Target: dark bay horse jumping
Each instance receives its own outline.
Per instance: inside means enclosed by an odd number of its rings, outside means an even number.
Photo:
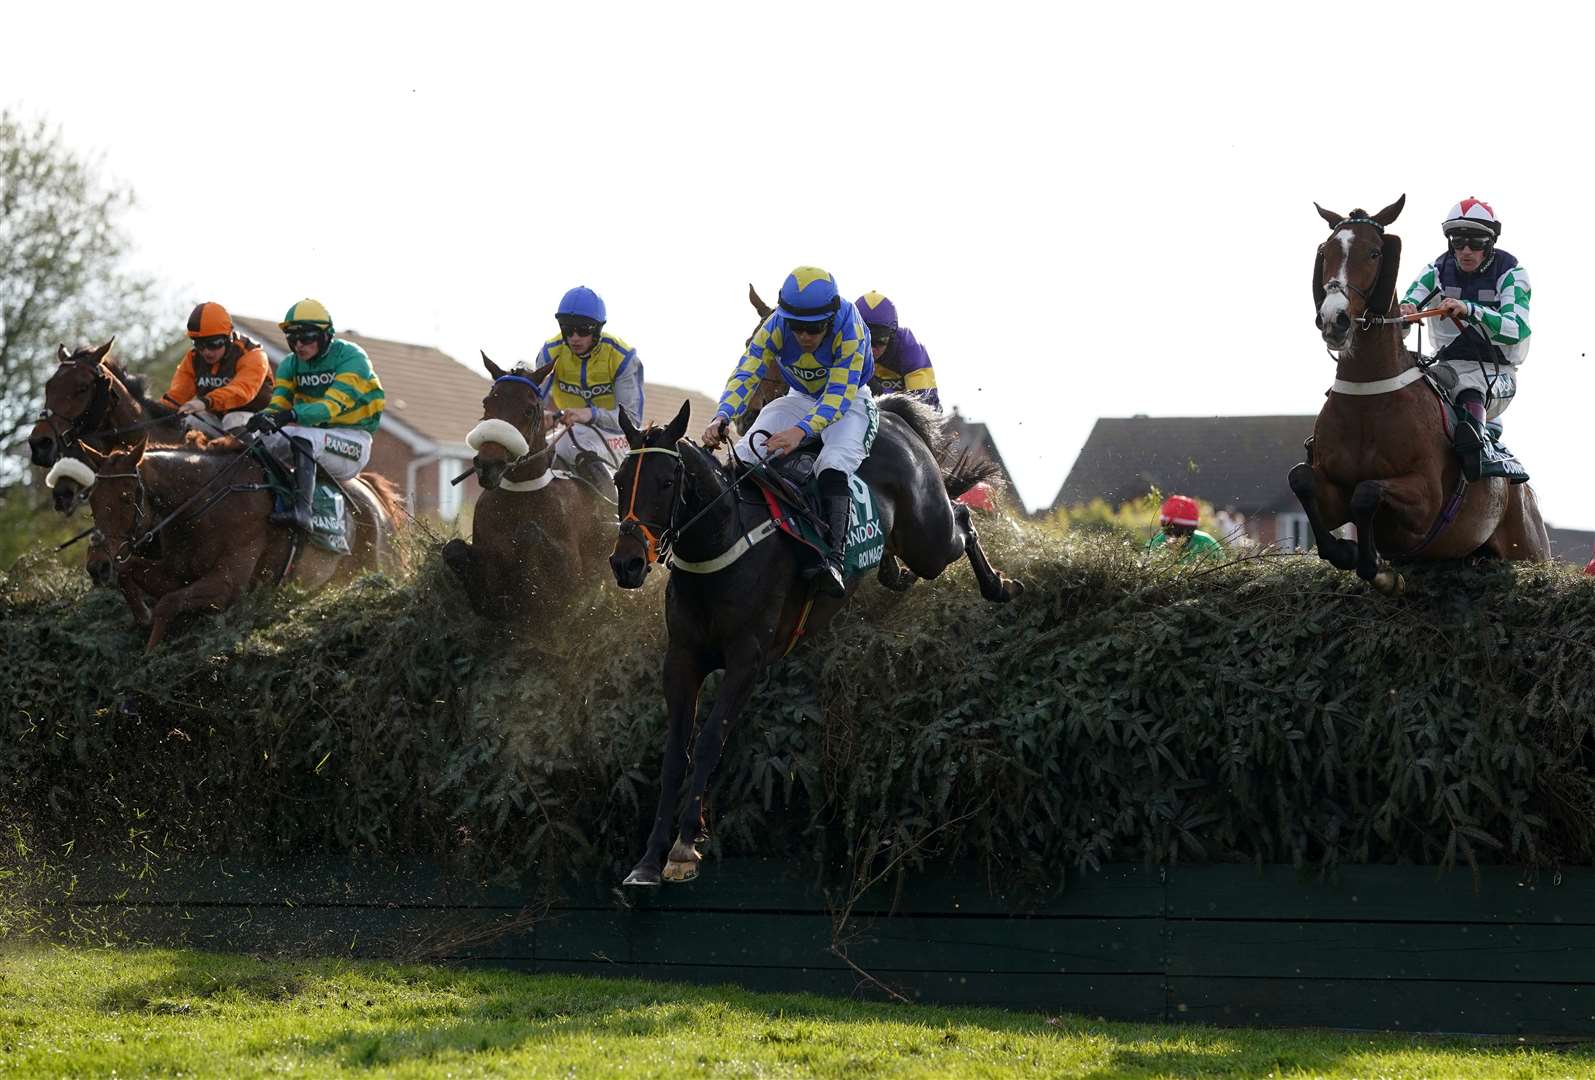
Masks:
[[[1446,405],[1423,377],[1415,356],[1405,348],[1394,311],[1401,250],[1400,238],[1385,231],[1404,206],[1404,196],[1372,216],[1359,209],[1346,216],[1317,207],[1333,233],[1318,248],[1312,277],[1317,322],[1325,345],[1336,354],[1336,380],[1315,423],[1311,461],[1292,468],[1288,481],[1306,512],[1320,556],[1341,569],[1353,570],[1384,593],[1399,593],[1405,587],[1401,573],[1383,560],[1445,560],[1486,553],[1504,559],[1543,561],[1550,557],[1548,537],[1531,487],[1496,477],[1465,483],[1446,428]],[[1350,521],[1357,527],[1356,541],[1336,538],[1331,531]]]
[[[350,499],[345,509],[351,554],[343,557],[298,539],[289,525],[269,522],[274,497],[266,487],[265,467],[256,459],[240,460],[236,439],[217,440],[207,448],[117,450],[105,456],[82,448],[96,473],[88,499],[98,534],[90,548],[89,569],[97,584],[108,586],[130,577],[145,594],[157,598],[150,613],[148,650],[160,645],[176,616],[191,611],[220,611],[234,605],[250,585],[278,583],[291,571],[291,580],[310,589],[363,572],[397,565],[398,555],[392,544],[400,502],[393,483],[370,471],[342,484]]]
[[[690,412],[687,404],[667,427],[638,431],[622,418],[631,449],[617,477],[622,529],[609,562],[622,588],[640,588],[650,567],[668,555],[672,569],[666,592],[667,645],[663,685],[669,718],[656,818],[642,857],[624,881],[630,886],[689,880],[697,875],[703,798],[729,728],[749,698],[761,673],[797,641],[821,630],[847,600],[820,595],[800,578],[798,546],[783,537],[768,538],[770,515],[761,498],[743,503],[735,478],[708,453],[684,437]],[[967,555],[984,598],[1005,603],[1022,592],[1022,585],[993,569],[981,548],[968,508],[950,501],[985,475],[951,476],[937,462],[944,438],[940,421],[930,409],[904,396],[880,398],[880,433],[858,473],[876,504],[888,546],[877,575],[890,589],[906,588],[916,577],[933,578]],[[689,762],[687,749],[702,683],[713,670],[727,673],[692,751],[692,783],[678,819],[674,811]]]
[[[483,363],[494,381],[483,403],[483,419],[467,439],[476,452],[472,465],[484,490],[475,506],[471,542],[456,538],[445,544],[442,554],[448,566],[462,580],[474,610],[483,617],[514,621],[525,616],[537,600],[558,600],[602,579],[613,527],[600,517],[598,497],[588,484],[554,475],[545,422],[545,406],[538,389],[548,369],[528,374],[504,371],[483,353]]]

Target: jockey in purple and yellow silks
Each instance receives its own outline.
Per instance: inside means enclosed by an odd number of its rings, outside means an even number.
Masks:
[[[941,413],[941,408],[935,373],[927,352],[908,328],[899,326],[895,305],[882,293],[871,291],[854,302],[870,333],[872,356],[875,362],[875,376],[870,385],[875,394],[907,393]]]
[[[822,565],[805,571],[831,596],[844,596],[843,560],[851,501],[848,479],[863,461],[869,425],[870,380],[875,370],[865,326],[854,305],[842,299],[833,277],[821,268],[804,266],[794,270],[781,287],[778,306],[755,333],[722,396],[715,415],[702,436],[710,449],[722,443],[729,423],[744,412],[750,396],[772,363],[790,388],[787,394],[764,406],[759,415],[759,428],[773,433],[754,447],[755,432],[744,436],[734,447],[736,457],[751,464],[763,457],[790,453],[808,436],[817,435],[823,443],[815,464],[822,514],[829,527],[831,549]]]

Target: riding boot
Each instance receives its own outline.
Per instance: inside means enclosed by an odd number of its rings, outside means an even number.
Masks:
[[[1458,396],[1457,403],[1458,407],[1453,442],[1465,478],[1470,482],[1478,482],[1483,472],[1482,467],[1487,453],[1488,439],[1485,430],[1485,412],[1482,396],[1473,390],[1465,390]]]
[[[311,443],[303,437],[295,436],[289,439],[294,461],[294,488],[291,506],[281,513],[272,513],[271,518],[272,523],[289,524],[308,536],[313,532],[313,499],[316,482],[316,461]]]
[[[838,598],[846,596],[844,564],[852,502],[845,474],[838,470],[826,469],[820,475],[818,481],[821,515],[827,526],[829,549],[821,562],[806,569],[803,576],[814,580],[820,591],[826,595]]]

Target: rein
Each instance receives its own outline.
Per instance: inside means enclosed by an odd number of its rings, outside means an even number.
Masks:
[[[648,521],[635,514],[635,503],[640,481],[640,463],[635,470],[627,509],[618,529],[621,536],[641,534],[646,545],[648,568],[663,558],[670,558],[672,567],[696,573],[711,573],[728,566],[754,545],[774,531],[774,521],[766,523],[739,538],[726,553],[704,563],[689,562],[671,557],[672,544],[715,507],[719,500],[736,492],[744,480],[766,464],[762,462],[733,475],[730,483],[717,495],[706,503],[684,525],[675,525],[676,512],[681,503],[683,488],[673,497],[670,509],[670,524],[662,530],[657,522]],[[629,458],[648,453],[662,453],[676,458],[676,473],[679,477],[685,472],[679,451],[664,447],[642,447],[629,450],[624,457]],[[660,530],[656,537],[653,530]]]
[[[133,478],[137,485],[134,506],[134,525],[131,533],[119,544],[115,558],[118,563],[127,561],[138,548],[146,546],[202,496],[211,495],[208,501],[191,516],[198,518],[234,489],[228,488],[214,492],[210,490],[241,462],[251,455],[251,447],[245,447],[178,506],[141,535],[138,531],[144,516],[144,504],[148,497],[148,489],[144,482],[141,470],[137,469],[130,473],[99,475],[96,480]]]

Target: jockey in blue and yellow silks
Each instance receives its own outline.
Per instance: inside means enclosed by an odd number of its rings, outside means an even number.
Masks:
[[[842,568],[851,502],[848,479],[864,460],[868,425],[869,381],[875,371],[867,333],[854,304],[842,299],[832,275],[818,267],[797,267],[781,287],[778,307],[755,333],[722,396],[715,414],[702,438],[711,449],[723,442],[729,422],[744,413],[750,396],[772,363],[790,388],[786,395],[764,406],[759,415],[760,428],[775,433],[761,439],[762,453],[773,457],[793,451],[805,437],[817,435],[823,443],[815,464],[822,514],[829,527],[831,548],[824,563],[807,571],[830,596],[846,595]],[[762,455],[751,432],[736,444],[734,454],[752,464]]]
[[[590,288],[579,286],[566,292],[555,315],[562,332],[545,343],[533,367],[539,370],[552,363],[553,367],[539,389],[552,420],[566,423],[570,432],[557,441],[555,463],[579,474],[607,497],[614,499],[613,472],[619,460],[610,439],[624,440],[618,413],[623,408],[635,426],[643,422],[643,368],[635,350],[619,338],[602,332],[608,314],[603,299]]]

